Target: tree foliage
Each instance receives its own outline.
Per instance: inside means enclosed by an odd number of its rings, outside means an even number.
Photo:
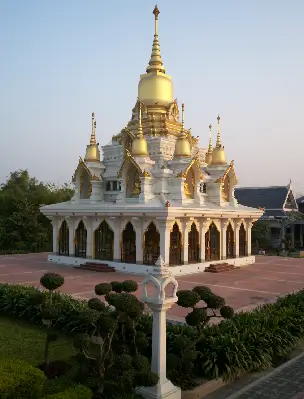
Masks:
[[[73,191],[66,183],[62,186],[40,182],[35,178],[30,176],[27,170],[18,170],[11,173],[7,181],[0,186],[0,247],[2,251],[15,251],[34,252],[51,250],[52,242],[52,227],[50,222],[40,211],[40,206],[67,201],[73,196]]]

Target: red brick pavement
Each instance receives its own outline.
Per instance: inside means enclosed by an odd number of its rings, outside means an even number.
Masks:
[[[260,304],[274,300],[279,296],[300,289],[304,288],[304,259],[276,257],[261,257],[256,258],[256,264],[232,271],[218,274],[204,273],[178,277],[179,289],[190,289],[196,285],[207,285],[217,294],[225,298],[228,305],[232,306],[235,310],[252,308]],[[126,279],[131,279],[141,283],[144,276],[129,275],[120,273],[106,274],[77,270],[68,266],[47,263],[47,254],[31,254],[27,255],[16,255],[0,256],[0,282],[38,286],[40,277],[47,271],[57,272],[65,277],[65,283],[61,291],[83,299],[88,299],[94,296],[94,286],[101,282],[109,282],[115,280],[122,281]],[[170,317],[180,320],[188,313],[186,309],[182,309],[175,305],[169,312]],[[141,285],[136,295],[141,296]]]

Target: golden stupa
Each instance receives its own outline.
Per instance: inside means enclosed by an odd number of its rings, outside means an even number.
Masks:
[[[214,166],[221,165],[225,165],[227,164],[225,152],[224,147],[221,143],[220,130],[220,117],[218,114],[217,121],[218,119],[217,139],[215,148],[213,149],[212,156],[211,165]]]
[[[137,157],[140,156],[140,157],[149,156],[147,142],[143,134],[142,123],[142,105],[140,101],[139,104],[139,112],[138,119],[139,117],[138,126],[138,133],[137,137],[133,140],[132,145],[132,149],[131,151],[132,155]]]
[[[90,143],[91,144],[87,145],[86,152],[84,160],[90,162],[96,162],[100,161],[100,152],[98,147],[98,143],[96,143],[96,126],[95,115],[93,111],[92,116],[92,130],[90,139]]]
[[[177,140],[176,143],[174,156],[177,157],[187,157],[185,158],[191,157],[191,146],[189,141],[186,136],[184,129],[184,104],[182,104],[182,119],[181,134]]]

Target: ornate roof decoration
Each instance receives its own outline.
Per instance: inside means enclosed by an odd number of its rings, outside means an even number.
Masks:
[[[124,159],[120,169],[117,174],[117,177],[120,178],[122,177],[122,173],[124,169],[128,162],[129,162],[136,168],[140,175],[142,174],[142,171],[140,167],[133,157],[130,152],[126,149]]]
[[[74,181],[76,180],[76,176],[77,172],[81,169],[83,169],[88,173],[89,179],[89,180],[93,180],[93,176],[92,176],[91,172],[81,157],[79,157],[79,162],[74,174],[73,177],[72,181]]]
[[[97,176],[94,174],[91,179],[93,181],[101,181],[101,179]]]
[[[230,172],[231,170],[234,179],[234,183],[235,185],[239,183],[238,182],[235,172],[234,167],[234,160],[232,160],[222,176],[218,178],[215,182],[218,183],[223,183],[226,177]]]
[[[201,167],[198,158],[196,156],[192,158],[192,159],[184,171],[179,172],[176,176],[177,177],[179,177],[186,178],[187,174],[193,165],[195,165],[197,166],[200,173],[200,179],[202,180],[204,177],[203,173],[201,171]]]
[[[144,170],[141,175],[143,177],[151,178],[151,177],[150,173],[145,170]]]

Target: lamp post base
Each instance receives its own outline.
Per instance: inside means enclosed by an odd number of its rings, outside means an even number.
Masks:
[[[180,388],[173,385],[170,380],[166,380],[152,387],[141,387],[136,391],[146,399],[181,399],[181,390]]]

